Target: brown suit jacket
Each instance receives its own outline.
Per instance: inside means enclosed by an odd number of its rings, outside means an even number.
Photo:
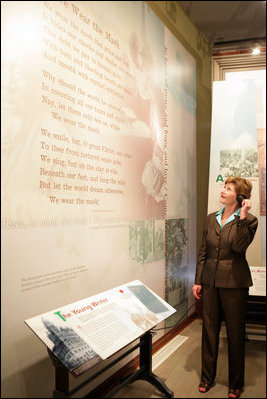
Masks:
[[[245,219],[240,220],[239,216],[235,216],[235,220],[226,223],[221,230],[216,218],[216,212],[208,214],[203,234],[202,244],[199,251],[195,279],[195,284],[206,284],[210,286],[229,288],[239,288],[253,286],[250,270],[246,258],[246,251],[253,239],[258,225],[258,221],[256,217],[248,213]]]

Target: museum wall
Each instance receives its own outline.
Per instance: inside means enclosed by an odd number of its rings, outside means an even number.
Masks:
[[[44,345],[25,324],[25,320],[137,279],[178,310],[165,324],[170,329],[193,303],[191,291],[195,270],[196,252],[207,203],[210,115],[210,53],[206,42],[175,2],[68,2],[2,2],[2,179],[1,217],[2,240],[2,397],[51,397],[54,386],[54,370]],[[164,330],[154,337],[154,341],[163,336]]]

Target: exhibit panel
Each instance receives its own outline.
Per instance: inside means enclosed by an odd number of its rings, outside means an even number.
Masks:
[[[46,371],[41,375],[49,375],[47,353],[25,325],[23,321],[53,309],[137,279],[175,307],[178,313],[188,308],[189,285],[192,281],[195,258],[195,215],[195,61],[144,2],[17,2],[2,3],[2,133],[1,140],[2,168],[1,180],[2,234],[2,362],[2,395],[9,397],[51,395],[51,381],[40,378],[40,367]],[[171,248],[178,248],[178,254],[168,255],[167,241]]]
[[[112,355],[148,331],[161,321],[170,316],[175,310],[138,280],[136,280],[112,289],[50,311],[24,321],[29,327],[48,348],[73,375],[78,376],[98,363]]]

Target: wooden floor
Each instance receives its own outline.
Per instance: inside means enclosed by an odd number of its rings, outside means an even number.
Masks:
[[[204,394],[198,392],[198,386],[200,378],[201,358],[201,331],[202,321],[198,318],[179,334],[188,338],[178,348],[157,367],[153,369],[153,373],[157,375],[166,384],[168,388],[174,392],[174,398],[228,398],[228,363],[226,330],[223,323],[221,330],[216,382],[214,387],[208,392]],[[264,326],[247,325],[247,330],[245,383],[245,389],[241,396],[243,398],[266,398],[266,330]],[[122,388],[111,397],[114,398],[158,398],[165,397],[154,386],[146,381],[139,380]]]

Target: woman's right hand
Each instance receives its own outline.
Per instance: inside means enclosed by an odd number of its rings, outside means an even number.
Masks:
[[[202,296],[202,286],[197,284],[195,284],[192,289],[193,290],[193,294],[198,301]]]

